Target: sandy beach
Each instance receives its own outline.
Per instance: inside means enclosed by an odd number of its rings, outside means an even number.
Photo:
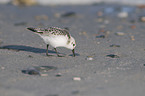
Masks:
[[[23,6],[14,6],[9,4],[5,5],[0,5],[0,96],[144,96],[145,92],[145,31],[145,13],[144,6],[132,6],[126,5],[112,4],[98,3],[100,4],[85,5],[81,5],[38,6],[31,6],[27,7]],[[77,44],[75,49],[76,53],[76,57],[72,57],[72,51],[65,48],[58,48],[58,52],[66,57],[57,57],[56,53],[51,46],[49,49],[49,53],[54,56],[46,56],[46,45],[42,39],[37,35],[27,29],[27,27],[41,27],[39,28],[55,27],[66,28],[75,39]]]

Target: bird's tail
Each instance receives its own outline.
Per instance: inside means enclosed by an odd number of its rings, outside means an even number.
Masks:
[[[35,28],[29,27],[27,29],[31,31],[35,32],[39,31]]]

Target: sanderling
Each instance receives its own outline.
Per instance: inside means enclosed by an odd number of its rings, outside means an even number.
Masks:
[[[58,57],[61,57],[58,53],[56,49],[58,47],[64,47],[72,50],[73,55],[75,58],[75,53],[74,48],[76,47],[76,43],[75,40],[69,33],[66,29],[62,29],[57,27],[51,27],[44,29],[46,28],[41,29],[43,28],[36,28],[28,27],[27,29],[32,31],[37,34],[42,38],[43,38],[44,42],[47,44],[47,48],[46,55],[49,56],[51,55],[48,55],[48,48],[50,44],[54,49],[56,52]]]

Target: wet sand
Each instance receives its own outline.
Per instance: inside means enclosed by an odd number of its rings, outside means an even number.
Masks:
[[[120,5],[110,4],[93,4],[95,5],[69,6],[41,6],[19,7],[14,6],[10,5],[0,5],[0,74],[0,95],[3,96],[144,96],[145,84],[145,46],[145,37],[145,27],[144,19],[139,17],[145,16],[144,9],[133,6]],[[64,48],[58,48],[58,52],[63,55],[66,57],[58,57],[52,47],[49,48],[49,53],[54,56],[47,57],[45,51],[46,53],[46,45],[41,38],[37,35],[31,32],[26,29],[28,27],[46,27],[44,28],[55,26],[63,28],[67,28],[71,34],[76,40],[77,44],[76,51],[76,57],[72,57],[72,51]],[[30,68],[34,68],[36,66],[38,67],[43,66],[54,68],[46,72],[44,76],[39,74],[27,74],[22,71]],[[126,14],[120,16],[119,13]]]

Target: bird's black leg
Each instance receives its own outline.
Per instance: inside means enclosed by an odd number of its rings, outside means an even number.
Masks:
[[[48,50],[49,44],[47,44],[47,48],[46,55],[49,56],[48,54]]]
[[[72,52],[74,57],[75,57],[75,52],[73,48]]]
[[[57,51],[55,47],[54,50],[55,50],[58,57],[63,57],[65,56],[60,56]]]
[[[58,53],[55,47],[54,50],[55,50],[58,57],[61,57]]]

